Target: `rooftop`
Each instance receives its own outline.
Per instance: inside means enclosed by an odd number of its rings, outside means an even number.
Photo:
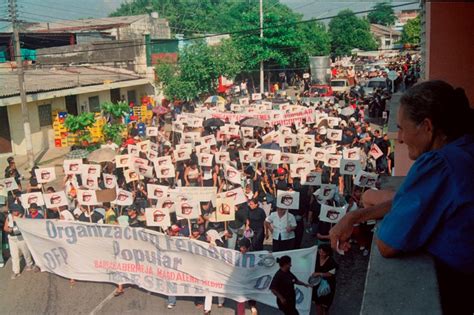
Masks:
[[[128,26],[133,23],[143,19],[148,19],[149,15],[144,14],[144,15],[109,17],[93,19],[67,20],[63,20],[55,22],[41,22],[24,24],[24,32],[36,32],[40,33],[45,32],[45,33],[58,32],[73,32],[97,30],[105,30],[113,28]],[[157,19],[157,22],[167,23],[167,19]]]
[[[142,78],[130,71],[125,71],[107,67],[63,67],[59,68],[25,70],[25,87],[27,94],[39,93],[72,88],[83,86],[87,86],[131,80],[141,79]],[[0,99],[20,95],[17,73],[16,70],[11,71],[2,70],[0,73],[1,82],[0,89]]]
[[[370,24],[370,30],[374,35],[379,36],[401,36],[401,32],[394,30],[389,27],[383,25],[377,24]]]

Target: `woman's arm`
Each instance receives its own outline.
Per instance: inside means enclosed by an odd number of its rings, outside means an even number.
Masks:
[[[186,167],[185,171],[184,172],[185,185],[188,186],[189,186],[188,174],[189,172],[189,167]]]

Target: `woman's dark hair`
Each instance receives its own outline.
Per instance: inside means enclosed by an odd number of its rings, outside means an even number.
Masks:
[[[279,263],[279,266],[282,267],[286,265],[291,263],[291,257],[290,257],[286,255],[276,259],[277,263]]]
[[[432,122],[435,132],[440,132],[447,137],[448,141],[452,141],[466,134],[474,134],[474,128],[472,122],[474,118],[474,111],[470,106],[467,96],[462,88],[454,88],[449,84],[440,80],[421,82],[413,86],[404,93],[400,101],[410,120],[418,124],[422,122],[424,119],[429,118]]]
[[[317,248],[322,250],[327,254],[325,255],[332,256],[333,252],[331,246],[328,244],[321,244]]]

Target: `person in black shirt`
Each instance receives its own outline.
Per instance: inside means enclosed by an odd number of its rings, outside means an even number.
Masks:
[[[266,218],[266,214],[264,210],[258,206],[258,201],[255,199],[251,199],[248,203],[249,207],[249,211],[247,216],[246,225],[246,230],[251,229],[254,234],[252,238],[252,250],[254,251],[263,250],[263,245],[264,239],[267,233],[266,234],[264,223]]]
[[[291,267],[291,258],[285,255],[280,258],[277,258],[280,268],[274,276],[270,285],[270,289],[273,294],[277,297],[277,304],[279,309],[286,315],[295,315],[299,314],[296,308],[296,294],[294,286],[295,284],[310,287],[309,285],[297,279],[295,275],[290,271]]]
[[[320,277],[328,282],[329,286],[331,290],[329,294],[322,296],[318,296],[317,291],[318,287],[313,288],[313,300],[315,301],[317,308],[317,314],[325,315],[328,314],[329,309],[332,303],[334,297],[336,285],[336,278],[335,276],[337,268],[337,265],[332,256],[332,250],[329,244],[321,244],[318,248],[318,255],[316,261],[315,272],[311,275],[314,277]]]

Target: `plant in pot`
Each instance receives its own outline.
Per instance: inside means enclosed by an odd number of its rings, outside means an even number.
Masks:
[[[87,147],[91,139],[89,128],[93,126],[95,120],[94,118],[95,114],[93,113],[84,112],[77,116],[73,115],[68,115],[65,121],[65,125],[68,131],[77,135],[83,147]]]
[[[104,115],[105,116],[107,116],[111,119],[106,119],[112,123],[123,123],[123,117],[129,113],[130,109],[129,105],[125,102],[118,102],[117,104],[110,102],[105,102],[101,104],[101,108]]]

